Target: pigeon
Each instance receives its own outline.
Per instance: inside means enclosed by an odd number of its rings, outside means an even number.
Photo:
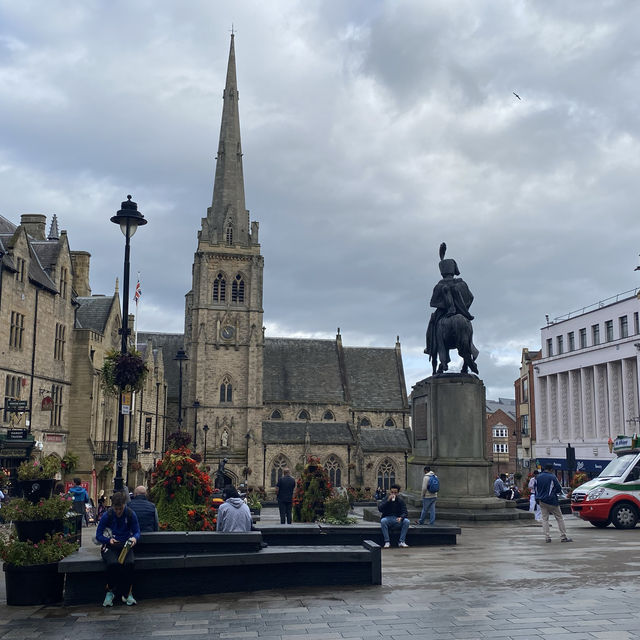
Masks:
[[[512,92],[515,97],[519,99],[517,100],[521,100],[521,98],[517,93],[513,92]]]

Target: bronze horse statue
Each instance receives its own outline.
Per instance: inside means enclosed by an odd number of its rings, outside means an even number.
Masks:
[[[446,244],[442,243],[440,247],[440,260],[439,267],[442,277],[434,288],[430,304],[435,310],[431,316],[427,330],[425,351],[430,357],[434,374],[447,372],[450,360],[449,349],[456,349],[463,360],[462,373],[479,372],[475,362],[479,353],[473,342],[472,316],[469,310],[474,298],[463,278],[454,278],[460,274],[454,259],[444,259]]]

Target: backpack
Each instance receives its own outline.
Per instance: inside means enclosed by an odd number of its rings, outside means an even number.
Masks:
[[[427,488],[427,490],[431,493],[436,493],[439,491],[440,487],[439,478],[435,475],[431,475],[428,481]]]

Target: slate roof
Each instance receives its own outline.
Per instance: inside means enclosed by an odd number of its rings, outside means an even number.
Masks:
[[[336,342],[331,340],[293,339],[283,338],[266,338],[264,352],[263,398],[265,403],[274,402],[327,403],[344,403],[345,399],[339,366]]]
[[[309,422],[303,421],[297,422],[267,421],[262,423],[262,439],[264,444],[304,444],[308,431],[311,445],[324,444],[356,444],[351,431],[346,423],[328,422]]]
[[[411,444],[407,432],[403,429],[378,429],[362,428],[360,434],[360,439],[363,452],[384,451],[396,452],[400,450],[411,450]]]
[[[174,360],[177,351],[184,348],[184,334],[144,332],[138,332],[137,337],[138,349],[141,344],[146,344],[150,338],[153,344],[154,349],[161,349],[162,351],[164,365],[165,381],[167,385],[167,394],[169,398],[177,398],[179,394],[179,362]]]
[[[351,396],[351,401],[353,408],[372,409],[401,410],[407,408],[403,377],[399,368],[395,349],[345,347],[344,352],[345,365]]]
[[[516,411],[515,400],[511,399],[499,398],[499,401],[490,400],[486,400],[486,412],[490,414],[494,413],[499,410],[501,410],[514,420],[516,419]]]
[[[76,325],[78,328],[89,329],[101,334],[104,334],[106,326],[113,304],[118,304],[115,300],[115,296],[97,296],[81,297],[76,298],[76,302],[80,305],[76,313]]]

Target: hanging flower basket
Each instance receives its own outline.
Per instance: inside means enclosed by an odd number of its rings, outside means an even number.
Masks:
[[[116,350],[110,350],[104,358],[101,376],[104,388],[109,394],[116,395],[121,391],[132,392],[137,392],[142,390],[148,373],[148,369],[140,352],[133,349],[124,354]]]

